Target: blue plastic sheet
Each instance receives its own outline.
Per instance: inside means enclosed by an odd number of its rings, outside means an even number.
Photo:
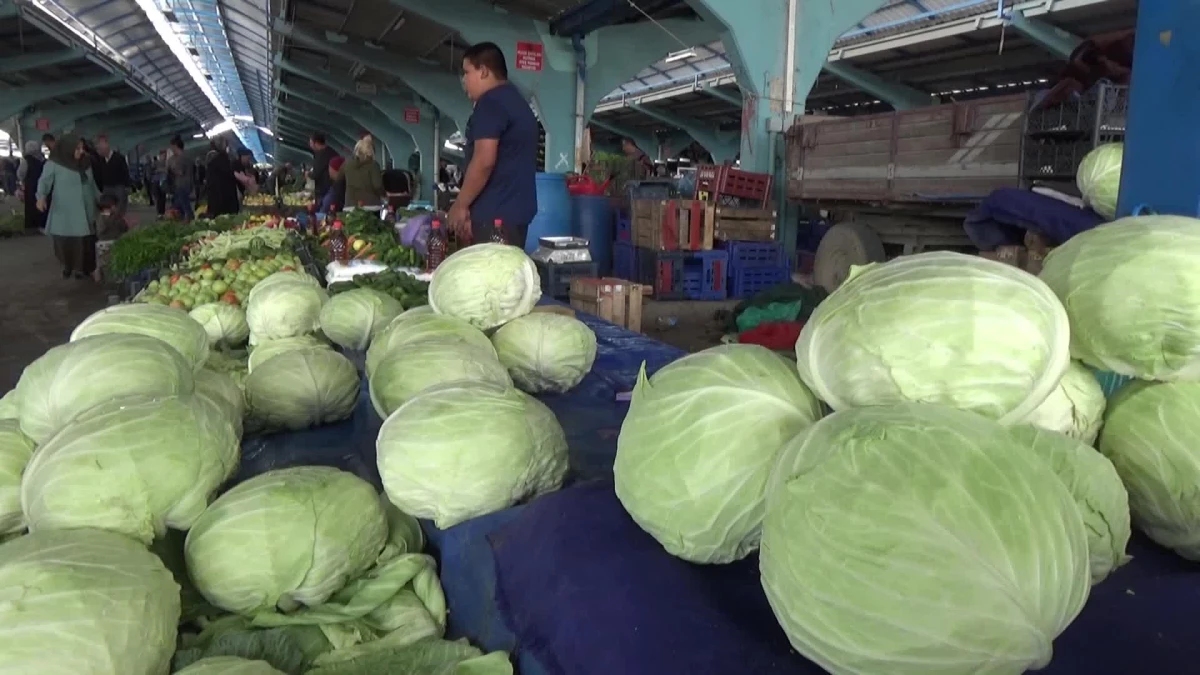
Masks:
[[[1017,188],[1003,188],[992,192],[965,220],[964,229],[970,239],[981,251],[991,251],[1003,245],[1022,245],[1027,230],[1042,235],[1050,245],[1057,246],[1079,233],[1093,228],[1103,223],[1104,219],[1090,209],[1079,208],[1052,197]]]
[[[512,631],[520,636],[517,654],[521,663],[533,663],[546,675],[733,675],[821,675],[826,672],[792,651],[770,610],[759,582],[757,555],[731,565],[707,566],[691,564],[670,555],[628,517],[615,496],[610,480],[581,484],[537,500],[491,536],[495,557],[497,605]],[[1093,675],[1170,674],[1195,672],[1200,658],[1200,643],[1193,635],[1200,610],[1200,568],[1136,536],[1129,549],[1135,559],[1095,588],[1081,615],[1055,643],[1054,661],[1039,675]]]

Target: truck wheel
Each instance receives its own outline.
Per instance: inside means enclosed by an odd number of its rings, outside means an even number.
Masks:
[[[833,226],[820,241],[815,255],[814,266],[814,282],[831,293],[848,278],[852,266],[885,261],[886,257],[881,239],[870,227],[856,222],[842,222]]]

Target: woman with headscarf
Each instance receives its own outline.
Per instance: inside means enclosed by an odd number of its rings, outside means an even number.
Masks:
[[[240,210],[239,185],[233,162],[229,155],[226,140],[218,136],[211,141],[211,149],[206,158],[206,178],[205,189],[207,205],[207,217],[212,218],[226,214],[236,214]]]
[[[383,184],[381,171],[376,159],[373,136],[367,135],[356,143],[352,157],[344,163],[339,172],[339,177],[345,187],[345,203],[346,207],[369,206],[378,206],[386,195]]]
[[[21,184],[23,193],[25,228],[27,232],[31,232],[43,229],[46,225],[46,214],[37,209],[37,193],[38,183],[42,174],[45,162],[40,141],[31,140],[24,143],[24,153],[18,171],[18,179]],[[48,205],[52,199],[48,195],[47,201]]]
[[[95,269],[95,238],[93,228],[98,194],[90,165],[90,159],[84,143],[76,137],[66,135],[56,143],[38,181],[36,209],[47,214],[46,233],[52,237],[55,254],[62,267],[63,278],[90,278]],[[47,199],[53,191],[54,201],[48,204]]]

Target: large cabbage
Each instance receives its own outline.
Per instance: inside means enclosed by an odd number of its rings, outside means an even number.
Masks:
[[[195,373],[195,394],[216,406],[224,412],[240,437],[241,424],[245,409],[245,398],[243,390],[236,382],[231,375],[205,367]]]
[[[1076,235],[1048,254],[1040,277],[1061,298],[1071,322],[1071,350],[1074,357],[1091,366],[1122,375],[1153,380],[1200,379],[1200,220],[1177,216],[1142,216],[1122,219]]]
[[[804,438],[783,450],[768,490],[760,564],[762,583],[775,615],[796,650],[833,675],[962,675],[969,672],[1014,675],[1046,666],[1052,657],[1052,642],[1082,609],[1090,589],[1087,531],[1073,497],[1047,463],[1028,450],[998,424],[969,412],[924,403],[840,411],[815,424]]]
[[[20,429],[19,423],[15,420],[0,420],[0,536],[21,531],[25,526],[20,500],[20,488],[22,474],[34,451],[34,444]]]
[[[1059,384],[1045,401],[1027,418],[1027,422],[1041,428],[1062,433],[1090,445],[1094,443],[1102,424],[1106,401],[1103,390],[1092,371],[1073,360]]]
[[[247,363],[247,370],[252,372],[256,367],[273,357],[284,352],[311,349],[321,349],[328,350],[332,348],[328,344],[312,334],[294,337],[284,338],[260,342],[250,351]]]
[[[487,330],[529,313],[541,297],[540,278],[534,263],[521,248],[499,244],[489,243],[474,245],[454,253],[439,265],[433,276],[428,292],[430,306],[438,313],[461,318],[477,328]]]
[[[506,369],[496,358],[493,352],[487,352],[469,343],[453,341],[445,342],[429,340],[406,345],[401,349],[394,350],[377,364],[369,379],[369,391],[372,404],[381,418],[385,419],[406,402],[423,391],[439,384],[464,381],[492,383],[510,388],[513,383]]]
[[[320,312],[329,298],[325,291],[318,286],[302,281],[277,282],[262,290],[256,287],[248,298],[247,319],[250,330],[250,345],[256,345],[263,341],[305,335],[315,332],[319,327]]]
[[[36,443],[42,443],[73,418],[98,406],[129,397],[166,397],[192,393],[194,389],[193,367],[174,348],[160,340],[142,335],[117,333],[88,337],[50,349],[24,370],[17,387],[22,430]]]
[[[187,536],[185,554],[188,571],[198,590],[216,607],[246,615],[278,609],[288,611],[319,605],[372,565],[384,547],[388,534],[388,522],[381,500],[371,485],[350,473],[327,467],[305,466],[270,471],[243,482],[219,497],[198,519]]]
[[[254,285],[247,296],[247,301],[251,300],[259,294],[269,289],[278,284],[285,284],[296,283],[305,284],[316,288],[320,288],[320,283],[318,279],[304,272],[292,271],[279,271],[271,274]]]
[[[249,327],[245,313],[240,307],[223,302],[202,304],[190,311],[189,316],[203,327],[208,337],[210,346],[220,344],[234,346],[244,344],[249,336]]]
[[[937,403],[982,414],[1005,423],[1020,423],[1046,399],[1061,380],[1069,362],[1069,325],[1062,305],[1047,286],[1019,268],[984,259],[945,251],[901,257],[893,261],[854,269],[851,277],[817,308],[801,332],[796,348],[800,377],[833,410],[910,402]]]
[[[562,393],[574,388],[591,370],[597,351],[596,335],[588,326],[575,318],[546,312],[535,312],[505,324],[492,335],[492,340],[501,363],[507,368],[517,386],[530,393],[549,392]]]
[[[441,385],[421,393],[393,413],[382,426],[377,441],[377,463],[387,496],[398,508],[417,517],[433,519],[437,527],[445,529],[469,519],[506,508],[523,499],[559,488],[568,468],[567,445],[564,432],[554,415],[544,404],[511,387],[485,383],[461,382]]]
[[[375,336],[404,310],[401,303],[389,295],[369,288],[358,288],[333,296],[321,311],[319,318],[322,332],[335,343],[348,349],[363,350],[367,348]]]
[[[1106,219],[1113,219],[1117,210],[1123,161],[1123,143],[1110,143],[1097,146],[1084,157],[1077,172],[1077,185],[1084,200],[1094,211]]]
[[[1063,434],[1038,428],[1031,425],[1018,425],[1010,429],[1020,443],[1030,448],[1040,457],[1047,461],[1074,497],[1087,530],[1092,584],[1099,583],[1114,570],[1129,561],[1126,549],[1130,536],[1130,515],[1128,494],[1111,461],[1088,445]]]
[[[277,670],[265,661],[245,659],[233,656],[218,656],[200,660],[181,670],[176,671],[174,675],[285,675],[281,671]]]
[[[208,357],[209,351],[208,336],[204,329],[183,310],[155,304],[143,303],[114,305],[91,315],[76,327],[70,338],[72,342],[91,336],[109,334],[140,334],[159,339],[174,347],[194,368],[200,367]]]
[[[20,408],[17,399],[17,390],[14,388],[6,393],[0,400],[0,420],[13,419],[19,419],[20,413]]]
[[[95,410],[69,424],[40,447],[26,469],[21,487],[22,506],[31,531],[90,527],[118,532],[148,544],[171,528],[185,530],[199,517],[220,484],[230,477],[237,465],[239,451],[238,438],[226,412],[200,397],[190,396],[157,400],[127,401]]]
[[[725,345],[694,354],[668,365],[647,381],[644,366],[633,392],[631,407],[619,434],[615,467],[616,494],[635,521],[658,540],[669,553],[697,563],[724,563],[743,558],[758,547],[766,483],[781,446],[820,418],[820,404],[800,380],[789,361],[763,347],[751,345]]]
[[[130,538],[104,531],[84,529],[79,530],[36,532],[0,545],[0,663],[0,672],[11,675],[161,675],[169,671],[180,615],[180,588],[158,557]]]
[[[453,342],[465,343],[479,348],[495,357],[495,349],[488,337],[465,321],[452,317],[433,314],[412,314],[406,312],[391,323],[375,338],[367,352],[366,361],[366,371],[369,378],[378,364],[385,356],[395,350],[406,348],[409,344],[428,341]]]
[[[1164,383],[1134,382],[1121,389],[1110,402],[1098,449],[1111,460],[1128,491],[1133,522],[1152,539],[1191,560],[1200,560],[1200,438],[1194,430],[1200,422],[1200,381]]]
[[[299,430],[348,418],[353,412],[360,390],[360,382],[357,370],[346,357],[330,349],[307,349],[284,352],[258,365],[246,379],[245,388],[248,416],[267,429]]]

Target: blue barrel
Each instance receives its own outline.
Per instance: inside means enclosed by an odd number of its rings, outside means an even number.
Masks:
[[[536,173],[537,213],[529,226],[524,248],[529,254],[537,250],[539,238],[551,236],[571,236],[571,208],[565,173]]]
[[[614,214],[610,200],[605,196],[578,195],[571,197],[572,231],[573,236],[589,239],[589,248],[593,262],[597,263],[599,274],[604,277],[612,273],[613,243],[615,236]]]

